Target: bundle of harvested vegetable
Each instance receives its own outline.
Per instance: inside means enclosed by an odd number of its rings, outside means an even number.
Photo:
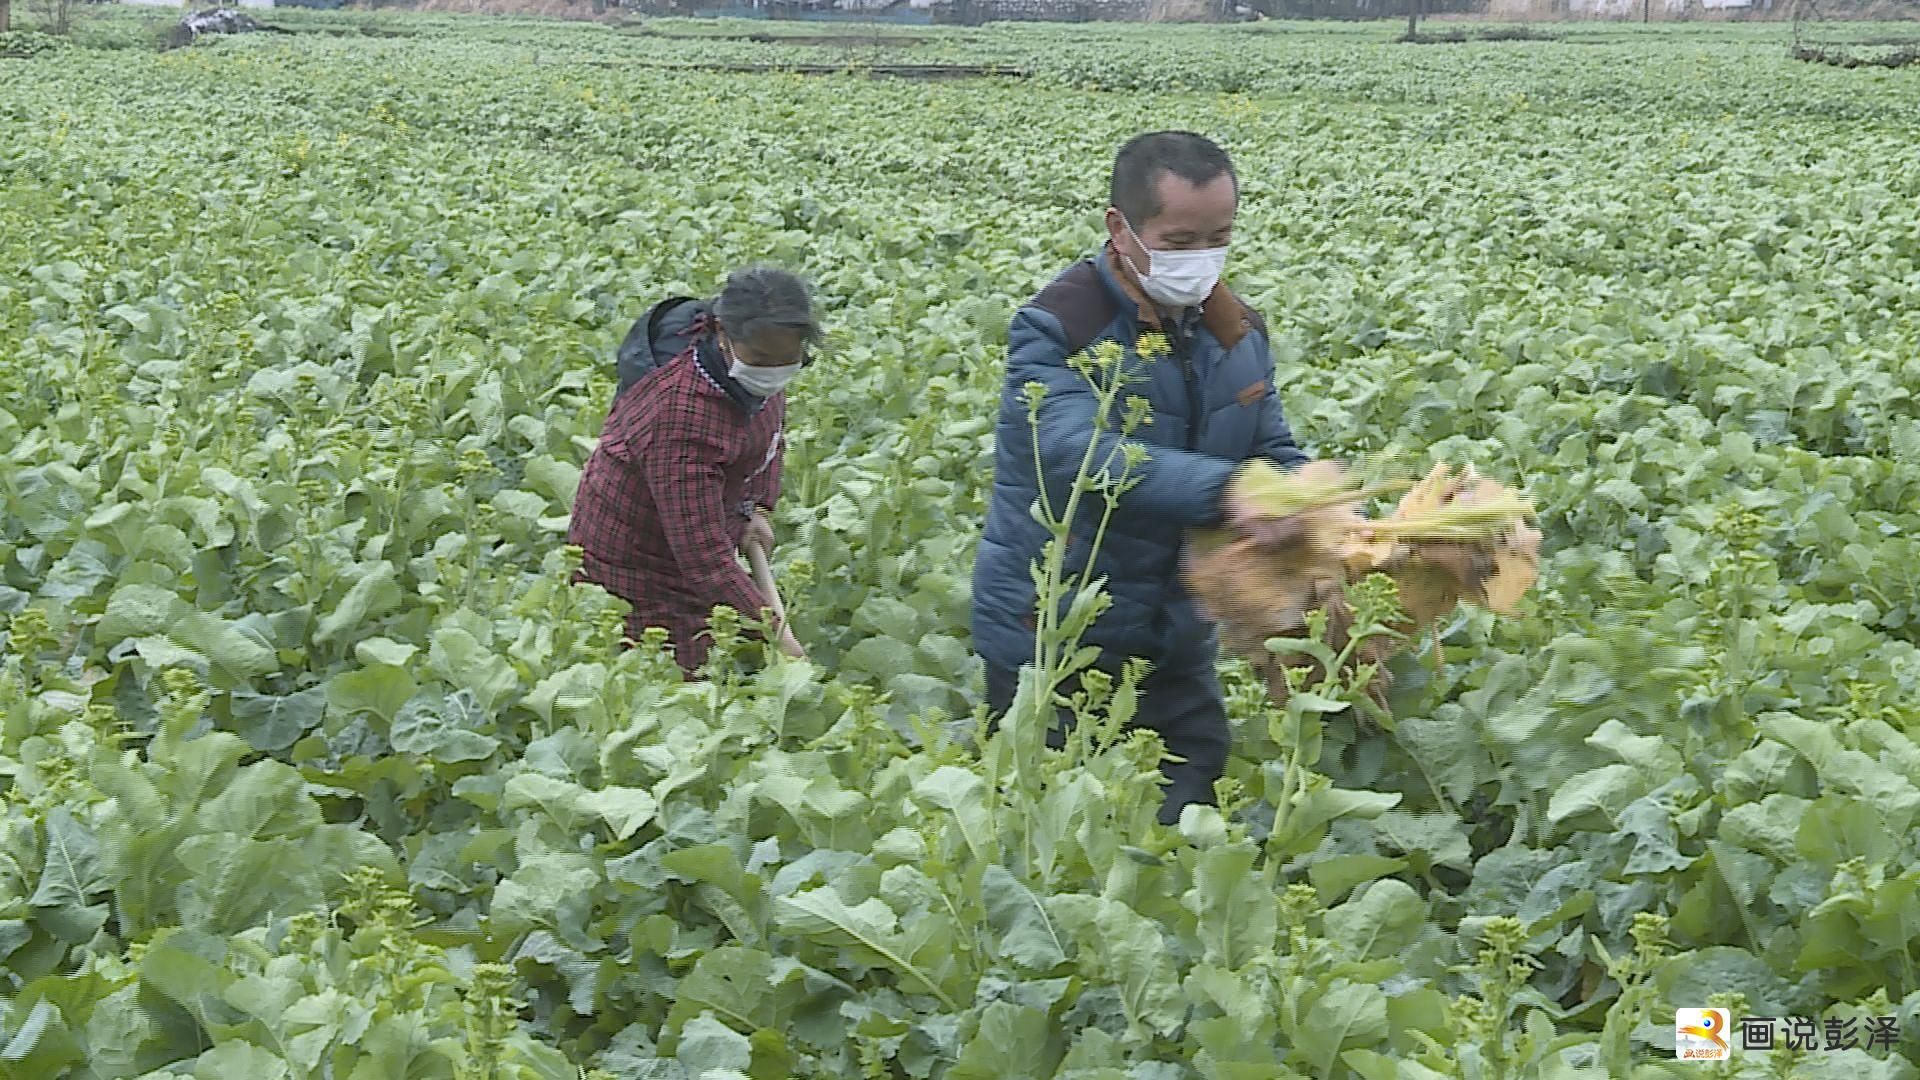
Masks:
[[[1348,650],[1353,619],[1342,586],[1381,571],[1393,577],[1406,620],[1392,627],[1402,638],[1374,636],[1356,644],[1346,658],[1348,669],[1374,664],[1368,695],[1383,707],[1389,682],[1385,663],[1403,642],[1444,616],[1463,600],[1508,615],[1536,578],[1540,533],[1526,525],[1534,510],[1525,496],[1467,470],[1438,465],[1419,484],[1364,483],[1339,462],[1313,462],[1290,475],[1263,463],[1250,464],[1236,479],[1227,496],[1238,528],[1258,536],[1262,523],[1289,520],[1295,541],[1277,546],[1222,530],[1198,531],[1190,539],[1182,573],[1191,593],[1220,625],[1223,647],[1247,658],[1267,683],[1270,696],[1279,704],[1289,695],[1284,676],[1287,667],[1308,666],[1311,680],[1325,674],[1306,654],[1269,651],[1268,639],[1306,637],[1308,611],[1320,610],[1327,616],[1326,644],[1338,655]],[[1365,501],[1401,487],[1410,487],[1388,517],[1368,520],[1359,509]]]
[[[1305,639],[1308,635],[1308,614],[1316,610],[1325,614],[1324,642],[1337,656],[1348,648],[1354,616],[1344,593],[1345,576],[1338,562],[1311,559],[1283,560],[1252,540],[1223,540],[1214,536],[1188,547],[1183,569],[1189,589],[1220,629],[1222,648],[1246,659],[1265,683],[1271,700],[1283,705],[1290,693],[1285,674],[1290,667],[1306,667],[1309,686],[1326,674],[1319,661],[1304,653],[1274,652],[1267,648],[1268,639]],[[1366,689],[1383,709],[1388,685],[1384,667],[1394,645],[1386,638],[1370,637],[1355,646],[1347,666],[1376,663],[1375,676]]]
[[[1478,476],[1470,466],[1455,472],[1442,464],[1411,489],[1386,519],[1367,525],[1376,545],[1389,542],[1398,548],[1383,561],[1401,584],[1402,606],[1417,625],[1429,625],[1447,613],[1461,599],[1504,615],[1517,614],[1517,603],[1537,579],[1540,533],[1526,523],[1536,513],[1529,498],[1495,481]],[[1390,569],[1397,556],[1406,566],[1405,574]],[[1451,596],[1439,592],[1420,594],[1420,587],[1444,588]]]

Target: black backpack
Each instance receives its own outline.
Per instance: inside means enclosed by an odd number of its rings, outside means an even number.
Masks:
[[[653,370],[666,364],[686,350],[706,327],[711,310],[711,302],[690,297],[676,296],[660,301],[635,322],[618,349],[616,361],[617,388],[616,397]]]

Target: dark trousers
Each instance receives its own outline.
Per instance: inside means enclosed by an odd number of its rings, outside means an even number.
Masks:
[[[1134,725],[1158,732],[1170,753],[1185,760],[1161,762],[1162,773],[1169,779],[1158,820],[1167,825],[1176,824],[1182,809],[1189,804],[1214,805],[1213,783],[1223,774],[1230,745],[1230,731],[1217,672],[1210,667],[1172,670],[1154,668],[1141,684]],[[986,664],[987,700],[991,716],[996,720],[1009,710],[1018,687],[1018,671]],[[1050,731],[1047,744],[1057,749],[1063,744],[1062,729],[1071,726],[1073,714],[1064,708],[1059,711],[1060,723]],[[1076,676],[1060,687],[1069,697],[1078,687]],[[1104,661],[1098,666],[1117,675],[1118,667],[1110,669]]]

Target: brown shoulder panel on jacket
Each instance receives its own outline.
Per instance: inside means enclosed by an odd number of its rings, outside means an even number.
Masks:
[[[1067,355],[1074,355],[1093,342],[1112,321],[1119,311],[1100,279],[1099,273],[1091,260],[1082,260],[1060,274],[1034,298],[1031,305],[1052,315],[1060,324],[1067,340]]]
[[[1262,337],[1270,339],[1267,330],[1267,326],[1263,317],[1259,311],[1250,306],[1245,306],[1246,317],[1251,320],[1253,327]]]

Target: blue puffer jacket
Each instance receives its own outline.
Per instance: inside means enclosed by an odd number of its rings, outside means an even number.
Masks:
[[[998,415],[994,474],[985,527],[976,557],[972,595],[972,630],[976,649],[988,663],[1011,669],[1032,661],[1035,602],[1032,567],[1049,535],[1029,511],[1039,494],[1035,447],[1052,508],[1060,513],[1094,431],[1095,390],[1067,365],[1068,358],[1103,339],[1126,345],[1134,367],[1145,379],[1121,394],[1147,397],[1153,420],[1134,435],[1151,457],[1132,472],[1140,482],[1124,495],[1101,543],[1092,574],[1105,577],[1112,604],[1085,638],[1114,658],[1141,656],[1170,671],[1212,664],[1218,652],[1215,631],[1199,615],[1179,578],[1178,559],[1185,529],[1220,524],[1222,492],[1241,462],[1261,456],[1289,469],[1309,460],[1294,442],[1274,387],[1265,323],[1223,285],[1176,324],[1162,325],[1155,309],[1116,276],[1110,248],[1067,269],[1016,314],[1011,323],[1006,377]],[[1082,571],[1105,499],[1085,496],[1066,559],[1069,572]],[[1131,354],[1139,334],[1157,328],[1168,334],[1173,354],[1145,365]],[[1030,423],[1024,386],[1035,381],[1048,388],[1036,425]],[[1096,464],[1121,440],[1117,414],[1102,433]]]

